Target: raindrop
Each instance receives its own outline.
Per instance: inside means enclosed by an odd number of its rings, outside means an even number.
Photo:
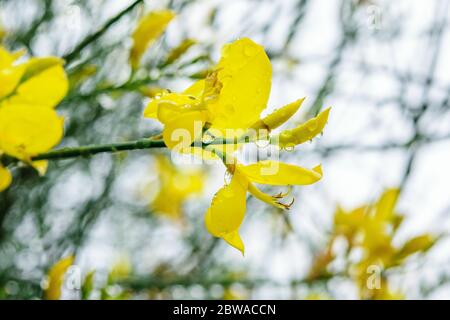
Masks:
[[[203,135],[202,140],[202,141],[204,144],[208,144],[212,142],[215,138],[214,136],[207,132]]]
[[[229,185],[231,182],[231,180],[233,176],[231,172],[227,170],[224,175],[224,181],[225,185]]]
[[[292,138],[292,133],[289,131],[285,131],[280,134],[280,138],[283,140],[288,140]]]
[[[285,151],[290,152],[294,151],[295,149],[295,145],[293,144],[289,144],[285,146],[284,149]]]

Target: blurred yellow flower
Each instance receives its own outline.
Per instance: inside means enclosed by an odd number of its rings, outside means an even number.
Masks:
[[[309,272],[316,275],[324,274],[329,263],[333,262],[334,256],[330,254],[334,239],[339,236],[343,236],[348,242],[347,255],[353,250],[360,250],[363,254],[360,260],[350,264],[347,271],[359,288],[359,294],[362,299],[403,299],[405,295],[391,289],[387,277],[383,272],[387,269],[401,265],[407,258],[416,253],[425,252],[435,244],[438,238],[429,234],[423,234],[405,241],[403,245],[397,246],[393,241],[397,231],[403,221],[403,216],[396,212],[396,206],[400,193],[400,189],[386,189],[376,202],[362,206],[353,210],[346,211],[338,206],[334,218],[334,228],[331,239],[325,251],[331,259],[327,259],[325,264],[318,264],[318,259]]]
[[[2,47],[0,48],[0,151],[8,155],[28,163],[37,169],[40,174],[44,174],[47,166],[45,161],[32,162],[31,158],[36,155],[49,150],[59,143],[63,134],[63,119],[57,115],[53,108],[67,95],[68,87],[68,81],[63,66],[64,61],[55,57],[32,58],[23,63],[17,63],[17,59],[24,55],[22,51],[11,53]]]
[[[137,26],[133,33],[132,37],[133,41],[133,46],[130,53],[130,63],[135,70],[139,65],[142,57],[145,52],[161,35],[165,30],[170,21],[175,17],[175,13],[169,10],[162,10],[160,11],[155,11],[151,12],[145,16],[139,21]]]
[[[151,205],[152,210],[171,218],[178,219],[182,216],[182,205],[188,198],[201,192],[203,188],[204,175],[200,172],[196,170],[192,170],[188,171],[179,169],[170,162],[170,160],[163,156],[157,156],[157,162],[160,187],[157,195]]]
[[[185,39],[176,47],[171,50],[168,55],[166,61],[167,64],[170,64],[177,60],[185,53],[194,45],[197,43],[194,39]]]
[[[59,300],[61,296],[61,288],[63,284],[64,280],[64,276],[68,269],[74,262],[74,256],[69,256],[64,258],[63,258],[55,263],[51,268],[48,274],[48,285],[44,292],[44,298],[47,300]]]

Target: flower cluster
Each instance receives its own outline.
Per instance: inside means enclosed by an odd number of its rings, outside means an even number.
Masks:
[[[404,297],[402,293],[393,290],[389,285],[385,271],[403,264],[407,258],[415,254],[425,252],[431,248],[437,240],[435,236],[428,234],[423,234],[409,239],[400,246],[396,245],[395,237],[404,219],[403,215],[399,214],[395,209],[399,194],[399,189],[387,189],[375,203],[364,205],[355,209],[347,211],[339,207],[335,211],[333,232],[326,248],[316,259],[311,270],[309,278],[313,280],[325,276],[330,276],[330,265],[335,259],[339,258],[333,247],[337,239],[344,239],[347,245],[346,256],[349,260],[353,252],[362,252],[361,258],[357,261],[351,261],[347,270],[340,272],[351,277],[357,286],[362,299],[398,299]]]
[[[231,182],[217,192],[205,216],[206,227],[212,235],[222,238],[243,253],[244,245],[238,232],[243,221],[246,209],[246,197],[247,191],[257,198],[278,208],[288,209],[290,205],[282,203],[283,194],[272,196],[264,193],[256,187],[254,183],[280,186],[303,185],[313,184],[321,179],[322,175],[321,165],[309,169],[273,160],[267,160],[248,165],[239,164],[233,155],[233,151],[238,149],[244,137],[256,138],[250,132],[257,132],[257,138],[263,137],[282,148],[293,147],[311,139],[322,132],[327,122],[330,109],[326,109],[316,117],[295,128],[270,136],[270,132],[284,123],[294,115],[301,105],[304,99],[298,100],[283,107],[266,117],[261,118],[262,111],[266,108],[270,92],[272,72],[270,61],[262,47],[246,37],[224,46],[221,59],[212,71],[202,80],[198,81],[181,93],[166,92],[151,100],[144,112],[145,117],[159,120],[164,126],[162,137],[167,147],[175,151],[200,155],[207,158],[222,159],[232,177]],[[195,143],[203,140],[205,135],[228,141],[232,139],[231,147],[228,145]]]

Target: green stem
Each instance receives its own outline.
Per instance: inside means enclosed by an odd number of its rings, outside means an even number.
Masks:
[[[33,161],[40,160],[55,160],[71,158],[81,156],[91,156],[100,153],[112,153],[121,151],[158,148],[162,148],[167,147],[162,140],[154,140],[146,138],[138,140],[127,142],[119,143],[115,143],[100,145],[95,145],[85,146],[70,148],[64,148],[55,150],[45,153],[40,154],[32,158]]]
[[[146,138],[127,142],[84,146],[69,148],[69,147],[53,150],[33,157],[30,159],[34,161],[41,160],[58,160],[72,158],[82,156],[91,156],[100,153],[113,153],[123,151],[159,148],[165,148],[166,146],[163,140],[156,140],[153,138]],[[224,139],[218,138],[208,143],[199,142],[195,142],[191,145],[198,147],[205,148],[212,145],[218,145],[242,143],[247,143],[253,141],[248,137],[243,137],[238,139]],[[224,156],[221,152],[214,150],[219,157],[224,158]]]

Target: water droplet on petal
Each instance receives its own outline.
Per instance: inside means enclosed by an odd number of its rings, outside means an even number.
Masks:
[[[280,134],[280,138],[283,140],[288,140],[292,138],[292,133],[289,131],[285,131]]]
[[[215,138],[214,136],[207,132],[203,135],[202,140],[202,142],[206,144],[208,144],[212,142]]]
[[[225,185],[229,185],[233,176],[232,173],[227,170],[224,175],[224,181]]]
[[[284,148],[285,151],[290,152],[294,151],[295,149],[295,144],[287,144]]]

